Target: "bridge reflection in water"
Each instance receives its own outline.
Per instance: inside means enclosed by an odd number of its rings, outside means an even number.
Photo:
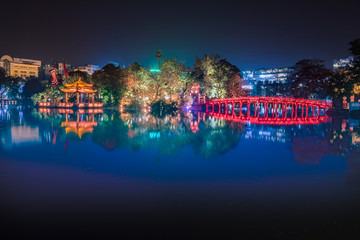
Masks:
[[[317,124],[326,121],[325,113],[332,105],[331,103],[317,100],[302,99],[275,97],[241,97],[235,98],[214,99],[209,101],[202,105],[202,110],[206,112],[211,116],[218,119],[240,122],[249,122],[257,124],[282,125],[305,124]]]

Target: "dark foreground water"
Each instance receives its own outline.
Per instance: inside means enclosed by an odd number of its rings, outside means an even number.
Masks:
[[[2,225],[1,235],[22,236],[35,236],[50,239],[57,237],[69,238],[95,236],[105,240],[112,236],[124,239],[141,239],[153,237],[171,239],[200,239],[214,237],[221,239],[268,239],[274,237],[280,239],[360,239],[360,138],[359,119],[328,118],[318,124],[290,125],[264,125],[218,120],[200,113],[157,117],[147,113],[131,114],[115,112],[93,113],[60,113],[49,109],[35,110],[5,109],[0,111],[0,206]]]

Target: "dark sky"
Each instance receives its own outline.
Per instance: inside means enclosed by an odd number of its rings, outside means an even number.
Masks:
[[[138,1],[134,0],[115,3],[105,1],[68,3],[64,0],[44,3],[12,3],[3,7],[0,14],[2,20],[0,32],[0,55],[7,54],[18,57],[38,59],[48,64],[51,59],[64,59],[72,64],[94,64],[103,65],[110,61],[115,61],[125,65],[137,61],[146,67],[155,62],[154,53],[157,49],[162,49],[164,55],[171,57],[177,56],[188,65],[192,65],[196,56],[217,53],[242,69],[254,69],[264,67],[277,67],[294,65],[298,60],[311,57],[323,59],[330,64],[333,58],[348,57],[348,42],[360,36],[360,2],[343,0],[333,3],[322,1],[253,1],[249,2],[220,0],[216,1],[183,1],[177,2],[169,1]]]

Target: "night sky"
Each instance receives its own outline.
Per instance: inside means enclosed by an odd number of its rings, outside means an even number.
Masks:
[[[154,56],[156,49],[162,49],[164,55],[171,57],[179,57],[188,65],[192,65],[196,56],[217,53],[239,67],[241,70],[265,67],[278,67],[294,65],[298,60],[311,57],[326,60],[329,67],[333,58],[348,57],[348,43],[355,38],[360,37],[360,2],[342,0],[335,3],[316,1],[276,1],[253,1],[249,2],[235,1],[181,1],[177,2],[169,1],[163,2],[154,0],[142,2],[138,1],[123,1],[116,3],[107,3],[106,1],[69,3],[65,1],[49,1],[45,3],[4,4],[1,10],[0,55],[8,54],[14,57],[21,57],[41,60],[45,63],[50,63],[51,59],[64,59],[73,65],[94,64],[102,66],[111,60],[124,65],[137,61],[146,67],[156,62]]]

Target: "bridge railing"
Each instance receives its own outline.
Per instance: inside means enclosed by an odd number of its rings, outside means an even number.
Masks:
[[[204,104],[206,112],[219,113],[226,115],[237,115],[241,117],[273,118],[296,118],[317,117],[324,116],[327,109],[332,106],[331,102],[326,102],[324,101],[305,99],[287,98],[275,97],[241,97],[237,98],[212,99]]]

